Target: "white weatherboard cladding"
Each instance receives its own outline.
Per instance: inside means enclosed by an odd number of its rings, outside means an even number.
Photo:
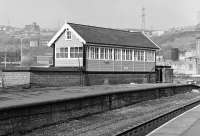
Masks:
[[[53,37],[48,43],[49,48],[51,46],[53,45],[51,44],[55,44],[54,43],[66,29],[70,30],[75,36],[76,34],[76,36],[79,40],[81,42],[85,44],[86,44],[86,41],[72,28],[69,24],[65,23],[62,27]]]
[[[68,58],[56,58],[56,54],[55,57],[55,66],[60,67],[78,67],[83,65],[83,59],[81,58],[69,58],[70,54],[69,55],[70,47],[83,47],[83,43],[81,42],[80,41],[76,35],[72,32],[72,39],[68,40],[66,40],[65,33],[62,33],[62,34],[57,40],[55,43],[55,51],[56,53],[56,49],[59,48],[64,47],[64,48],[68,47]]]

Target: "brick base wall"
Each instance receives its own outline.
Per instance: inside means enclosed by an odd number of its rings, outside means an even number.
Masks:
[[[30,84],[30,72],[3,72],[2,75],[2,85],[6,87],[11,86],[21,85]]]
[[[133,73],[125,74],[122,73],[118,74],[113,73],[113,74],[106,73],[102,74],[95,73],[93,74],[86,74],[84,73],[80,74],[80,72],[63,72],[65,71],[59,72],[52,72],[36,71],[32,71],[31,74],[30,78],[30,82],[32,85],[47,86],[70,86],[89,85],[93,85],[112,84],[120,84],[139,83],[155,83],[156,77],[155,73],[145,73],[137,74]]]
[[[30,81],[31,85],[48,86],[79,86],[80,84],[80,73],[78,72],[49,72],[37,71],[33,71],[31,72]]]
[[[3,73],[3,81],[6,87],[7,86],[13,86],[27,84],[35,85],[40,86],[73,86],[92,85],[113,84],[119,84],[140,83],[155,83],[156,81],[156,73],[150,72],[134,72],[136,73],[130,72],[82,72],[78,69],[53,68],[52,68],[32,68],[28,70],[19,69],[21,70],[4,70]]]
[[[138,73],[133,73],[125,74],[122,73],[118,74],[87,74],[86,77],[86,81],[85,79],[86,85],[100,85],[108,83],[109,84],[121,84],[138,83],[155,83],[156,81],[156,77],[155,73],[144,73],[136,74]]]
[[[15,136],[22,135],[27,132],[32,130],[53,124],[55,124],[63,121],[67,121],[85,116],[102,112],[118,108],[129,105],[148,100],[159,98],[165,96],[170,96],[179,93],[184,93],[190,91],[197,86],[187,85],[185,86],[170,87],[162,88],[154,88],[147,90],[130,91],[126,92],[126,91],[118,93],[114,93],[103,95],[92,96],[71,100],[64,100],[57,102],[52,102],[34,105],[34,104],[30,106],[12,107],[4,109],[0,109],[0,136],[7,135]]]

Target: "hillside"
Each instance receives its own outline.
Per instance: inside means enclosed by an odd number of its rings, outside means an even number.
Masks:
[[[200,31],[187,31],[185,32],[168,33],[167,33],[161,36],[154,37],[150,38],[156,43],[163,49],[166,49],[171,47],[174,48],[179,48],[180,51],[184,51],[192,49],[195,49],[196,43],[196,38],[199,37],[200,37]]]

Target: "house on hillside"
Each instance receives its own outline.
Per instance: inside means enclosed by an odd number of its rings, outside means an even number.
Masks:
[[[55,34],[48,44],[48,46],[53,48],[53,67],[59,69],[66,70],[70,68],[78,68],[83,75],[85,80],[87,80],[87,84],[101,84],[105,82],[114,83],[149,82],[155,82],[155,64],[156,52],[159,48],[148,36],[141,32],[132,32],[121,30],[92,26],[70,23],[65,23],[61,29]]]

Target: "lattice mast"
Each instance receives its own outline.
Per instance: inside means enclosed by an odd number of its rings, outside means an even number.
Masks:
[[[146,15],[145,10],[146,10],[143,6],[142,10],[141,19],[141,28],[143,32],[146,28]]]

